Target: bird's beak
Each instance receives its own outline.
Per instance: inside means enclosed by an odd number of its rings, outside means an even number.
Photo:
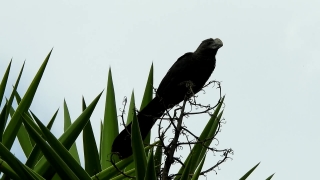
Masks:
[[[223,42],[218,38],[215,38],[217,39],[214,39],[214,43],[212,45],[212,49],[218,49],[223,46]]]

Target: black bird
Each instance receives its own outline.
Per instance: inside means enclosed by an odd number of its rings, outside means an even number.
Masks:
[[[157,119],[161,117],[167,109],[171,108],[184,100],[185,95],[189,92],[189,98],[201,90],[211,75],[215,68],[216,61],[215,56],[219,48],[223,46],[223,42],[218,38],[214,39],[210,38],[203,41],[193,53],[189,52],[180,57],[172,66],[162,80],[156,92],[156,97],[142,110],[137,115],[139,125],[142,138],[145,139]],[[126,158],[132,155],[131,138],[131,122],[114,140],[112,148],[112,152],[118,154],[121,159]],[[192,84],[192,92],[190,95],[190,89],[186,85],[188,82]]]

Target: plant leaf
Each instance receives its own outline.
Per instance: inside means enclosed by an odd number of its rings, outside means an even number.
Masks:
[[[140,108],[140,110],[141,110],[148,105],[151,100],[152,100],[153,90],[153,62],[152,65],[151,65],[149,73],[147,82],[145,88],[144,94]]]
[[[73,172],[79,177],[81,177],[81,179],[91,180],[91,179],[88,173],[83,169],[79,163],[72,155],[55,137],[38,119],[35,119],[35,120],[41,129],[48,142],[52,148],[64,161]]]
[[[133,169],[128,170],[130,171],[125,171],[125,175],[121,174],[111,179],[112,180],[120,180],[129,179],[133,179],[128,177],[128,176],[132,176],[130,177],[134,176],[135,171],[134,167]]]
[[[271,180],[275,173],[271,175],[265,180]]]
[[[151,148],[150,151],[148,159],[147,167],[146,172],[144,179],[147,180],[157,180],[156,175],[155,166],[153,154],[153,148]]]
[[[43,155],[39,146],[36,144],[33,148],[31,153],[28,158],[25,164],[27,166],[31,168],[33,168],[37,161],[38,162],[39,160],[42,156]],[[52,129],[51,128],[55,120],[59,110],[59,108],[54,114],[49,122],[47,126],[48,129]],[[34,119],[38,119],[32,112],[31,113]]]
[[[127,125],[132,121],[135,109],[135,100],[134,91],[132,91],[131,98],[130,97],[130,102],[129,106],[127,119],[126,124]]]
[[[64,99],[64,131],[66,131],[69,127],[71,124],[71,119],[69,111],[67,105],[66,101]],[[80,160],[79,155],[77,149],[76,142],[74,142],[71,147],[69,151],[70,153],[76,161],[80,164]]]
[[[133,156],[131,156],[118,162],[114,165],[118,168],[116,168],[113,166],[108,167],[108,168],[103,170],[95,175],[91,177],[94,180],[108,180],[119,174],[119,171],[123,169],[127,166],[132,162],[133,162]],[[148,150],[159,143],[159,141],[158,141],[154,143],[146,147],[145,147],[144,151]]]
[[[3,137],[3,144],[9,149],[11,149],[12,145],[22,122],[22,120],[21,115],[28,110],[31,104],[43,74],[51,54],[52,50],[51,50],[44,61],[34,78],[29,87],[23,98],[22,98],[21,102],[17,108],[6,129],[4,132]]]
[[[200,163],[200,164],[196,170],[196,171],[192,177],[192,180],[197,180],[198,179],[202,169],[206,156],[204,156]]]
[[[18,176],[28,179],[35,179],[29,173],[29,172],[24,169],[21,165],[24,165],[6,148],[1,142],[0,145],[0,155],[7,164],[12,168],[13,168],[16,173],[20,175]]]
[[[39,146],[41,148],[42,152],[46,158],[55,169],[56,171],[62,179],[79,179],[63,160],[46,142],[32,127],[29,123],[30,122],[30,117],[25,114],[24,113],[23,119],[29,119],[29,120],[29,121],[24,121],[25,126],[30,135]],[[46,179],[48,179],[51,177],[46,176],[42,176]]]
[[[4,97],[4,94],[7,82],[9,75],[10,70],[12,61],[12,59],[11,59],[9,64],[7,68],[0,84],[0,106],[1,106],[3,95]]]
[[[1,110],[0,117],[0,142],[2,142],[2,136],[4,128],[6,123],[6,118],[5,120],[7,109],[7,103],[5,103],[3,109]]]
[[[23,65],[21,69],[17,79],[14,87],[9,99],[6,104],[7,105],[6,110],[5,116],[4,119],[1,119],[0,124],[0,141],[3,142],[3,135],[7,121],[9,114],[10,108],[11,108],[14,96],[14,93],[16,90],[20,81],[21,76],[24,68],[24,64],[26,63],[23,63]],[[1,102],[1,98],[0,100]]]
[[[131,95],[130,102],[128,113],[126,125],[128,125],[132,120],[136,110],[135,109],[135,101],[134,92],[133,90]],[[135,167],[134,163],[132,163],[125,168],[126,173],[132,169],[136,168]],[[123,175],[124,179],[128,179],[130,178],[125,178]]]
[[[200,141],[207,141],[204,143],[210,144],[212,140],[208,140],[208,139],[212,139],[215,133],[216,129],[216,124],[218,123],[217,118],[219,112],[221,108],[225,97],[223,97],[220,101],[212,116],[211,117],[206,126],[202,132],[199,138]],[[187,163],[192,155],[193,156],[191,166],[190,168],[192,169],[189,171],[193,173],[196,168],[203,157],[205,153],[202,152],[203,148],[205,148],[201,143],[197,143],[192,149],[192,150],[188,157],[186,158],[185,163]],[[182,166],[177,174],[182,174],[184,167],[183,168]],[[180,176],[176,176],[174,179],[176,180],[180,178]]]
[[[112,77],[111,68],[109,70],[107,88],[106,99],[105,110],[103,126],[102,139],[101,144],[102,144],[100,153],[101,165],[101,169],[105,169],[111,166],[112,165],[109,158],[111,153],[112,148],[112,144],[119,132],[118,128],[117,111],[115,99],[115,95]],[[117,157],[115,157],[114,161],[116,162],[118,161]]]
[[[23,124],[21,124],[20,128],[17,134],[18,139],[22,149],[26,157],[30,157],[29,156],[32,151],[33,147],[30,140],[29,135],[26,130]]]
[[[204,142],[204,146],[202,146],[201,152],[199,156],[198,161],[195,163],[199,164],[201,159],[199,158],[203,158],[205,155],[207,151],[207,147],[206,149],[207,146],[208,148],[213,140],[213,138],[216,134],[218,126],[219,123],[224,111],[222,110],[216,118],[212,126],[211,130],[208,135],[207,139],[209,139]],[[192,166],[192,170],[193,172],[196,166]]]
[[[28,157],[30,154],[33,148],[33,145],[31,144],[31,140],[28,133],[27,132],[23,124],[21,124],[19,130],[17,134],[18,139],[22,149],[26,157]],[[9,113],[11,116],[12,117],[14,115],[15,111],[13,108],[14,107],[11,107]],[[18,94],[18,97],[16,97],[18,105],[20,102],[22,100],[18,98],[20,98]],[[13,93],[16,94],[18,93]]]
[[[5,161],[0,158],[0,162],[1,166],[0,167],[0,171],[4,173],[3,174],[8,176],[12,178],[13,179],[21,179],[16,173]]]
[[[162,156],[162,142],[160,141],[158,146],[157,146],[154,158],[155,163],[155,167],[156,173],[158,176],[160,173],[161,168]]]
[[[92,176],[98,172],[102,171],[101,170],[101,166],[100,163],[99,154],[94,136],[93,131],[90,120],[89,120],[83,130],[83,143],[84,153],[85,169],[90,176]],[[86,108],[86,104],[84,98],[82,98],[82,106],[83,112]]]
[[[103,123],[101,119],[100,121],[100,141],[99,152],[102,152],[102,144],[103,130]],[[103,154],[99,153],[99,158],[101,163],[101,155]]]
[[[1,142],[0,144],[0,156],[2,156],[8,163],[11,166],[8,170],[10,171],[10,169],[14,171],[20,173],[18,174],[24,178],[22,179],[29,179],[44,180],[42,177],[31,169],[26,166],[13,155]],[[8,174],[4,174],[3,179],[8,179],[7,175],[14,177],[15,177],[15,174],[13,174],[10,172],[8,172]],[[14,168],[15,169],[11,169],[11,167]],[[18,179],[21,179],[19,176]],[[2,164],[1,165],[2,167]]]
[[[132,134],[131,132],[132,140],[131,145],[132,147],[134,162],[135,165],[136,179],[144,179],[145,174],[147,165],[146,155],[144,149],[143,141],[141,135],[140,130],[135,112],[134,110],[134,115],[132,123]]]
[[[15,89],[14,93],[13,93],[18,105],[20,104],[21,100],[21,98],[19,94],[16,89]],[[32,148],[35,144],[36,143],[32,140],[33,139],[29,137],[29,134],[27,134],[28,140],[29,138],[28,142],[30,142],[32,146]],[[31,117],[31,116],[27,110],[28,115]],[[19,137],[19,131],[18,133],[18,139]],[[23,138],[21,141],[24,141]],[[20,140],[18,141],[21,143]],[[13,113],[12,114],[13,116]]]
[[[191,160],[187,162],[184,169],[183,170],[181,177],[181,179],[185,180],[190,179],[190,174],[193,156],[191,154],[190,159]]]
[[[92,101],[92,102],[81,114],[65,132],[60,136],[59,141],[63,144],[66,149],[69,149],[75,141],[82,130],[87,123],[98,101],[101,96],[102,92]],[[34,168],[35,172],[36,172],[41,175],[49,173],[50,174],[55,172],[51,167],[50,169],[50,165],[46,160],[43,156],[35,166]]]
[[[152,63],[149,73],[148,78],[145,89],[143,99],[140,107],[140,111],[149,104],[149,103],[152,99],[153,91],[153,63]],[[144,140],[144,144],[150,144],[150,131],[147,136]]]
[[[247,176],[248,178],[250,174],[257,168],[260,163],[260,162],[252,168],[243,176],[238,180],[243,180],[247,179]]]

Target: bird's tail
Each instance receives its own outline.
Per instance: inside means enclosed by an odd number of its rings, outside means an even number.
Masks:
[[[156,97],[141,111],[139,112],[137,116],[140,130],[143,141],[144,140],[150,131],[157,119],[161,117],[166,109],[165,106],[158,97]],[[132,121],[130,124],[126,126],[126,127],[115,139],[112,146],[112,151],[113,153],[117,153],[121,159],[128,157],[132,154],[131,139],[131,127]]]

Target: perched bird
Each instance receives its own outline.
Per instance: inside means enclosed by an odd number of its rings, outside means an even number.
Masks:
[[[156,92],[156,95],[152,101],[143,109],[139,112],[137,116],[142,138],[145,139],[154,124],[164,113],[168,109],[183,101],[186,95],[190,97],[201,90],[211,75],[215,68],[216,61],[215,56],[219,48],[223,46],[223,42],[218,38],[214,39],[210,38],[203,41],[193,53],[189,52],[180,57],[172,66],[162,80]],[[131,122],[115,139],[112,146],[112,152],[118,154],[121,159],[126,158],[132,155],[131,138]],[[192,90],[190,94],[190,87],[185,86],[188,82],[192,84],[191,86]]]

